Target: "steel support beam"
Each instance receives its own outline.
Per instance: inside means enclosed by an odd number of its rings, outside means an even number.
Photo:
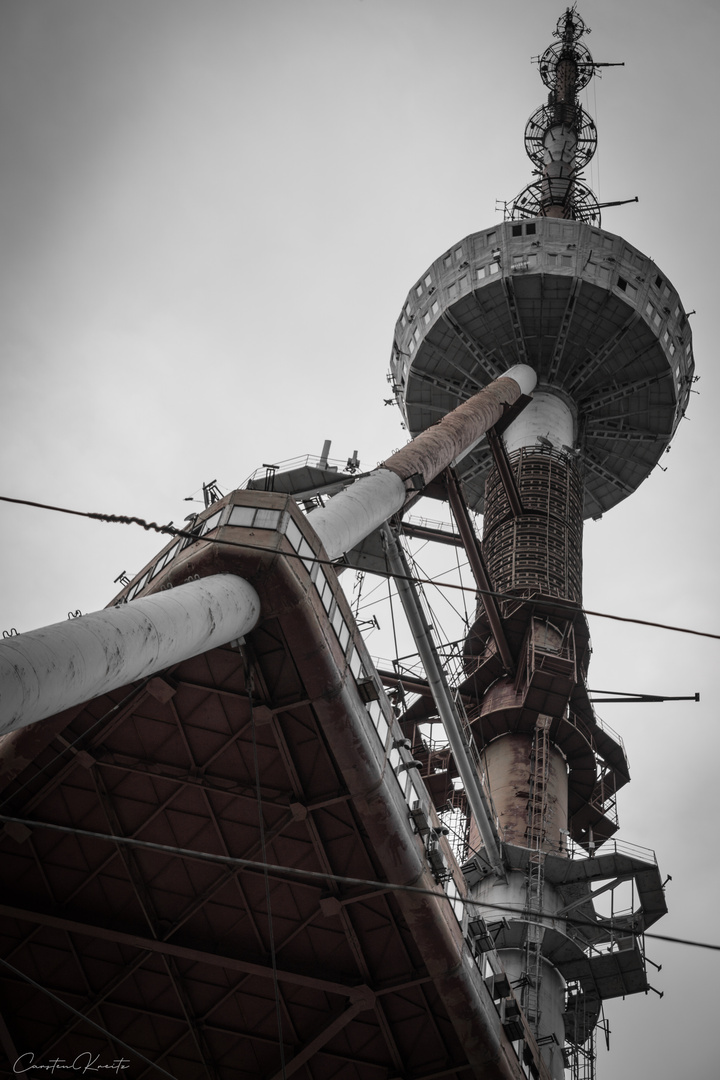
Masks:
[[[514,517],[518,518],[525,514],[516,480],[513,472],[502,440],[493,429],[487,432],[487,440],[507,498]]]
[[[350,1005],[315,1037],[310,1041],[290,1060],[284,1062],[280,1070],[272,1076],[272,1080],[283,1080],[293,1074],[310,1060],[318,1050],[322,1049],[334,1036],[351,1022],[361,1012],[373,1007],[374,995],[369,994],[366,1002],[359,1000]]]
[[[491,631],[505,669],[511,675],[515,669],[515,662],[507,640],[496,600],[492,594],[493,590],[482,556],[479,543],[471,524],[466,504],[462,495],[458,480],[452,468],[444,472],[449,503],[459,531],[470,566],[481,594]]]
[[[460,535],[441,529],[423,525],[413,524],[403,520],[402,528],[403,534],[409,537],[440,543],[450,546],[459,547],[463,547],[463,542]]]
[[[469,806],[483,840],[487,861],[499,877],[505,877],[499,841],[490,810],[466,742],[460,720],[432,639],[431,633],[412,582],[410,572],[397,541],[387,525],[383,530],[389,565],[394,577],[403,608],[416,644],[441,719],[460,775],[464,785]]]
[[[275,969],[271,966],[144,936],[55,915],[40,911],[30,910],[0,903],[0,916],[62,930],[68,933],[97,938],[163,956],[195,962],[272,980],[276,978],[280,981],[327,993],[336,994],[353,1000],[369,988],[282,969]]]

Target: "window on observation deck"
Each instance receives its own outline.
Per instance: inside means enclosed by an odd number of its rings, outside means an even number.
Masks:
[[[592,230],[592,237],[594,242],[604,248],[613,248],[613,239],[606,234]]]
[[[525,235],[527,236],[536,234],[536,224],[532,222],[513,223],[511,233],[513,237]]]
[[[636,299],[638,291],[636,287],[630,284],[627,280],[622,277],[618,277],[617,284],[617,288],[625,293],[631,299]]]
[[[670,336],[670,332],[666,329],[663,335],[663,342],[666,346],[671,357],[675,354],[676,347]]]
[[[668,300],[672,294],[672,290],[668,283],[659,275],[654,278],[655,287],[659,290],[663,299]]]
[[[646,305],[645,312],[652,322],[654,326],[659,327],[662,321],[662,316],[649,301]]]

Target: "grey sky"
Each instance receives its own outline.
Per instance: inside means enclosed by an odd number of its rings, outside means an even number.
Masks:
[[[332,455],[344,459],[356,449],[369,467],[405,440],[396,409],[382,406],[393,327],[406,294],[428,264],[454,241],[499,219],[494,200],[512,198],[531,178],[521,134],[546,92],[530,59],[550,43],[561,1],[401,0],[0,0],[0,318],[2,494],[179,523],[195,504],[182,501],[214,477],[228,491],[262,463],[320,450],[324,438],[333,439]],[[593,31],[587,43],[597,61],[626,61],[590,84],[587,106],[597,122],[600,149],[589,178],[602,201],[640,196],[640,204],[605,211],[603,224],[654,258],[677,287],[692,318],[699,390],[663,464],[632,498],[586,529],[585,596],[587,607],[719,632],[715,416],[720,392],[712,331],[716,316],[718,213],[716,209],[719,9],[711,2],[588,0],[579,10]],[[671,873],[670,914],[657,931],[720,942],[715,912],[720,876],[714,857],[720,741],[713,700],[720,642],[592,619],[591,687],[675,694],[702,692],[701,705],[608,706],[602,714],[625,739],[634,781],[620,797],[621,837],[656,849],[663,873]],[[114,595],[116,574],[137,571],[161,544],[143,531],[3,506],[0,628],[26,630],[103,606]],[[717,1078],[713,1007],[720,956],[653,942],[648,954],[664,967],[652,980],[666,995],[611,1003],[611,1057],[599,1059],[599,1077]]]

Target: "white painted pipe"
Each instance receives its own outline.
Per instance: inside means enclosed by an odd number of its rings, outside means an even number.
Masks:
[[[539,390],[534,393],[532,400],[514,421],[507,428],[503,435],[503,440],[509,454],[520,448],[546,444],[541,440],[546,440],[552,444],[553,448],[561,452],[573,448],[575,441],[575,418],[569,405],[561,398],[555,394],[544,390]]]
[[[260,601],[254,588],[244,580],[232,574],[217,574],[117,606],[3,640],[0,644],[0,734],[4,734],[164,670],[170,666],[241,637],[252,629],[260,615]]]
[[[381,467],[368,475],[360,478],[329,500],[323,508],[314,510],[308,518],[331,560],[337,559],[374,531],[403,507],[407,494],[404,481],[395,473]]]
[[[535,370],[527,364],[516,364],[506,371],[502,377],[507,378],[512,378],[519,386],[522,394],[528,396],[533,393],[537,384],[537,376]]]

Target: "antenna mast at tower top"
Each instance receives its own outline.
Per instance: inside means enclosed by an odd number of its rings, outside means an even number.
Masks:
[[[548,101],[532,114],[525,128],[525,148],[540,178],[526,187],[511,204],[511,219],[544,217],[568,219],[600,224],[600,207],[594,194],[581,180],[582,170],[593,157],[597,146],[597,131],[593,120],[577,101],[577,93],[589,83],[597,67],[588,49],[580,40],[589,30],[574,8],[567,9],[558,21],[554,36],[558,39],[547,48],[538,61],[541,78],[549,90]]]

